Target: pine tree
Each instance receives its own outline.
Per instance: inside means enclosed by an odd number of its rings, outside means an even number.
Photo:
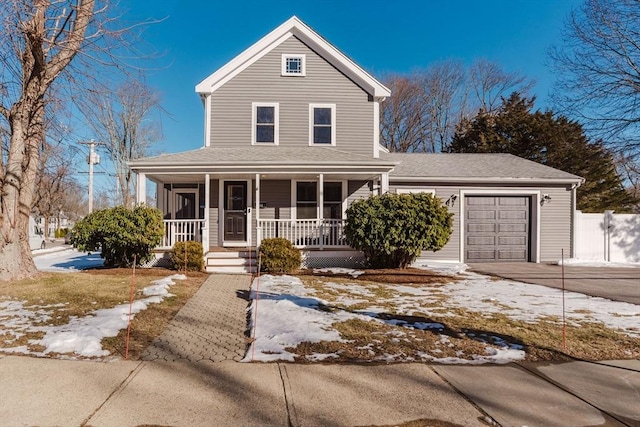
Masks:
[[[600,212],[609,209],[619,212],[631,212],[640,202],[625,190],[621,179],[616,170],[613,154],[601,141],[592,142],[587,138],[581,125],[561,115],[557,116],[551,111],[533,111],[535,98],[525,98],[514,92],[510,97],[504,100],[497,112],[491,114],[481,111],[473,118],[462,122],[458,127],[448,151],[463,153],[509,153],[583,177],[586,182],[577,190],[577,208],[585,212]]]

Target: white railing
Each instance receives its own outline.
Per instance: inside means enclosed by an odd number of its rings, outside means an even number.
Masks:
[[[177,220],[164,220],[164,236],[162,246],[165,247],[172,247],[176,242],[192,240],[202,242],[202,230],[204,223],[204,219],[179,219]]]
[[[300,219],[296,220],[282,219],[262,219],[258,221],[258,242],[263,239],[279,237],[284,238],[292,242],[296,247],[303,248],[325,248],[348,247],[344,235],[344,221],[340,219]]]

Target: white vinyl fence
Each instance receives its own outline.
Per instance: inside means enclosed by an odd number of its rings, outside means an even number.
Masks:
[[[640,262],[640,214],[614,214],[611,210],[604,213],[584,213],[576,210],[575,227],[576,259],[618,262]]]

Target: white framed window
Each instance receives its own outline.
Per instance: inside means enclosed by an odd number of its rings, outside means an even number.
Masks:
[[[291,201],[295,212],[293,215],[295,219],[319,219],[320,209],[322,209],[323,219],[343,219],[346,207],[347,187],[347,181],[323,181],[323,190],[322,207],[320,207],[319,184],[317,181],[292,181]]]
[[[435,190],[435,189],[416,187],[417,188],[397,188],[396,190],[396,194],[404,194],[423,193],[427,193],[435,196],[436,191]]]
[[[282,54],[282,76],[306,76],[306,58],[305,54]]]
[[[336,145],[336,104],[309,104],[309,145]]]
[[[279,103],[252,103],[252,145],[261,144],[269,144],[278,145],[279,141]]]

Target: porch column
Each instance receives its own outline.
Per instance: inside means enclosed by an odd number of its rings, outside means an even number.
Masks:
[[[137,174],[136,197],[136,204],[142,204],[146,202],[146,174],[138,172]]]
[[[210,202],[210,175],[205,173],[204,190],[205,194],[204,201],[204,214],[203,218],[204,222],[202,229],[202,239],[203,253],[207,253],[210,247],[209,240],[210,214],[209,210]]]
[[[260,174],[256,172],[255,177],[255,207],[256,229],[256,247],[259,247],[262,239],[262,228],[260,225]]]
[[[321,174],[319,174],[318,187],[318,217],[321,221],[323,219],[323,215],[324,195],[324,184],[323,186],[324,180],[324,176],[321,172]]]
[[[160,182],[156,182],[156,207],[162,211],[164,216],[168,212],[165,212],[165,198],[164,183]]]
[[[389,176],[388,172],[386,172],[381,174],[380,191],[380,195],[382,195],[388,192],[389,190]]]

